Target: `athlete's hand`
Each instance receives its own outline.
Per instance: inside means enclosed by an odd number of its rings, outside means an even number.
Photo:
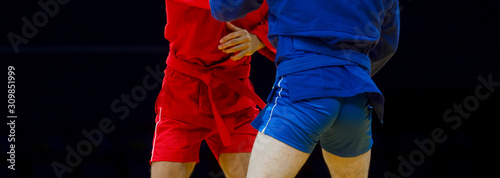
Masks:
[[[229,58],[233,60],[238,60],[245,56],[251,56],[254,52],[259,50],[265,47],[263,43],[256,35],[251,33],[244,29],[238,27],[226,21],[227,28],[234,32],[227,35],[220,39],[221,44],[217,47],[221,50],[226,53],[238,53]]]

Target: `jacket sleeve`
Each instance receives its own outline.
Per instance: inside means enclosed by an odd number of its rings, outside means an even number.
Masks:
[[[263,1],[264,0],[210,0],[210,5],[212,16],[216,19],[220,21],[230,22],[244,17],[248,13],[257,9],[262,5]]]
[[[272,61],[274,61],[276,56],[276,50],[271,44],[267,36],[268,34],[268,24],[267,15],[265,15],[263,19],[259,25],[250,32],[251,33],[255,34],[264,44],[266,47],[258,51],[258,52]]]
[[[396,51],[398,45],[399,37],[399,27],[400,23],[399,10],[399,5],[397,0],[395,0],[391,6],[388,10],[384,18],[381,29],[381,35],[377,45],[369,52],[369,56],[371,60],[371,76],[377,73],[389,60],[393,56]]]
[[[186,4],[197,7],[205,9],[210,9],[209,0],[173,0],[173,1]]]

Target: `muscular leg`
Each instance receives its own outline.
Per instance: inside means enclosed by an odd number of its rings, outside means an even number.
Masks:
[[[308,158],[309,154],[298,150],[286,144],[267,135],[265,135],[259,132],[255,141],[251,155],[247,177],[250,178],[266,178],[271,177],[275,178],[286,177],[294,177],[298,172]]]
[[[172,177],[181,178],[188,178],[192,172],[196,163],[194,162],[189,162],[185,163],[177,162],[160,161],[158,162],[153,162],[151,166],[151,178],[168,178]]]
[[[322,149],[323,156],[328,167],[332,177],[353,178],[364,178],[368,177],[368,173],[369,167],[370,162],[371,150],[359,156],[355,157],[349,157],[347,158],[334,155]]]
[[[222,153],[219,157],[219,163],[227,178],[244,178],[247,174],[248,167],[250,158],[250,153]]]

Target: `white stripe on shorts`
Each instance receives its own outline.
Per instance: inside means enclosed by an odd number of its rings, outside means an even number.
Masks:
[[[159,118],[157,123],[156,121],[155,130],[153,142],[153,147],[152,149],[150,161],[152,162],[153,160],[155,146],[157,134],[157,127],[159,122],[160,124],[161,120],[161,112],[162,108],[160,106],[159,110],[159,114],[158,116]]]
[[[279,88],[280,86],[280,91],[278,93],[278,97],[277,96],[275,99],[275,103],[272,108],[271,111],[270,115],[265,127],[263,128],[262,133],[265,134],[265,131],[272,117],[274,109],[277,104],[277,102],[278,98],[280,98],[281,97],[281,93],[283,89],[280,85],[284,78],[283,76],[282,76],[280,81],[279,81],[277,85],[278,85]]]

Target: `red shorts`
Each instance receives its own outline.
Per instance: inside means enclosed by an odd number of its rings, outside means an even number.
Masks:
[[[225,123],[230,133],[233,144],[229,146],[224,147],[217,129],[211,129],[194,125],[181,121],[165,117],[160,117],[156,116],[156,127],[154,136],[152,154],[150,162],[162,161],[179,162],[199,162],[199,154],[201,142],[204,139],[217,159],[221,153],[247,153],[251,152],[257,132],[250,124],[258,114],[259,110],[253,107],[235,113],[227,114],[222,116]]]

